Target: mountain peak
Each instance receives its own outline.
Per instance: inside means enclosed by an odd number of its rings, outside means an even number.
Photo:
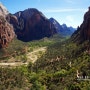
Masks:
[[[90,12],[90,7],[88,7],[88,8]]]
[[[5,6],[0,2],[0,15],[5,16],[9,13]]]
[[[63,29],[64,28],[67,28],[67,25],[66,24],[62,24]]]
[[[56,29],[58,33],[64,36],[70,36],[75,30],[72,26],[72,29],[70,26],[70,28],[66,26],[68,25],[64,24],[61,25],[57,22],[59,21],[57,21],[53,18],[51,18],[49,19],[52,24],[53,22],[53,24]]]
[[[15,34],[16,34],[18,39],[25,42],[28,42],[32,40],[37,40],[45,37],[49,37],[56,33],[56,29],[52,27],[54,26],[52,24],[43,14],[43,13],[38,10],[34,8],[29,8],[23,11],[20,11],[16,13],[13,15],[8,15],[8,19],[9,17],[8,22],[9,20],[10,24],[12,24],[15,30]]]

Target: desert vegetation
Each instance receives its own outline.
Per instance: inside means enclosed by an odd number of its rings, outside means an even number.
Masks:
[[[34,41],[27,44],[28,50],[27,52],[31,52],[30,49],[31,48],[32,48],[32,52],[35,48],[37,48],[45,46],[47,47],[47,51],[40,57],[38,59],[35,63],[30,62],[27,66],[22,65],[22,66],[6,68],[4,67],[0,68],[0,76],[1,82],[0,86],[1,90],[5,89],[7,90],[11,89],[16,90],[89,90],[90,88],[90,83],[89,79],[90,75],[90,63],[89,65],[90,59],[89,46],[87,46],[89,42],[87,41],[80,45],[78,45],[74,43],[69,39],[63,40],[65,39],[59,40],[57,39],[57,42],[55,38],[57,37],[58,38],[58,36],[56,36],[50,39],[46,39],[48,38],[43,39],[38,42],[39,41]],[[79,75],[83,76],[85,73],[88,77],[86,79],[82,77],[82,80],[79,79],[81,78],[77,78],[77,69],[78,71]],[[23,54],[19,53],[18,56],[24,56],[21,58],[26,59],[25,53]],[[42,53],[40,52],[39,52],[40,54]],[[15,56],[15,57],[19,58],[16,56]]]

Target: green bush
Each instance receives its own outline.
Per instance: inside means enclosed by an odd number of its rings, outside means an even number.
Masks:
[[[63,77],[67,75],[67,71],[63,69],[62,70],[55,72],[53,76],[56,77]]]

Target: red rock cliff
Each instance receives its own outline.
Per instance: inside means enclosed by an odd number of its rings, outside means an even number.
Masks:
[[[73,41],[78,43],[82,43],[87,40],[90,42],[90,6],[89,9],[85,14],[84,16],[84,20],[80,27],[78,27],[77,31],[74,32],[71,38],[72,38]]]
[[[14,35],[14,29],[13,28],[7,21],[3,16],[0,16],[0,48],[6,47],[11,41],[14,37],[15,33]]]
[[[18,39],[26,42],[33,40],[41,39],[41,38],[45,37],[49,37],[53,35],[55,32],[56,34],[56,31],[52,24],[41,12],[36,9],[30,8],[32,9],[27,9],[23,11],[18,12],[15,14],[13,15],[15,16],[10,15],[7,17],[9,18],[7,18],[10,23],[13,24],[15,31],[16,34]]]

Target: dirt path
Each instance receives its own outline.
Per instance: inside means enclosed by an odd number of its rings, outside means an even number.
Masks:
[[[0,63],[0,66],[15,66],[26,65],[29,63],[25,62],[27,63],[16,62],[12,62],[14,63]]]
[[[32,52],[27,54],[28,62],[32,61],[30,62],[34,63],[40,56],[42,52],[43,54],[46,50],[46,47],[42,47],[42,48],[37,49]],[[40,52],[41,52],[41,53],[40,54]]]
[[[40,48],[33,50],[35,51],[29,52],[26,54],[27,57],[27,61],[25,63],[21,62],[14,62],[16,61],[9,63],[11,62],[7,62],[3,63],[4,62],[0,63],[0,66],[15,66],[13,67],[23,65],[28,65],[29,61],[30,62],[34,63],[42,54],[40,54],[45,52],[47,48],[46,47],[42,47]]]

